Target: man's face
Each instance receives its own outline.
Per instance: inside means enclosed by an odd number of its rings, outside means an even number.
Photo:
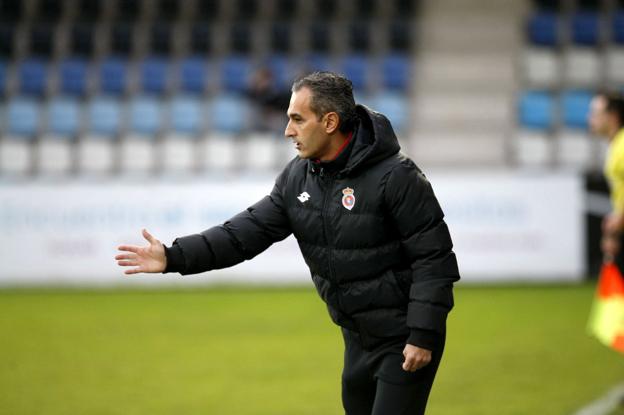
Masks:
[[[292,93],[289,106],[287,113],[289,120],[285,130],[285,136],[291,139],[295,145],[298,152],[299,157],[303,159],[326,159],[331,156],[331,139],[326,130],[325,116],[319,120],[316,114],[311,110],[310,105],[312,94],[308,88],[304,87]]]
[[[604,136],[608,136],[608,129],[609,115],[606,110],[607,103],[605,97],[601,96],[597,96],[592,99],[590,106],[590,112],[588,118],[590,129],[592,133],[597,135]]]

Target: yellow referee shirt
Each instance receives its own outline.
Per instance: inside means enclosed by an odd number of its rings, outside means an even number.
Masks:
[[[624,129],[620,129],[610,143],[609,146],[605,164],[604,172],[610,185],[611,193],[612,210],[617,213],[624,213]]]

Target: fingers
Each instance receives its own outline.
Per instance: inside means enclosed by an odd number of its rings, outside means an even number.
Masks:
[[[120,254],[115,256],[115,260],[135,260],[137,259],[137,255],[133,253],[129,254]]]
[[[139,265],[138,261],[134,260],[120,260],[116,263],[120,266],[139,266]]]
[[[122,245],[118,247],[119,252],[120,251],[123,251],[135,253],[138,253],[141,248],[142,247],[127,245]]]
[[[426,355],[411,354],[407,354],[405,360],[402,365],[403,370],[406,371],[413,372],[426,366],[431,361],[431,357]]]
[[[124,274],[129,275],[140,273],[143,271],[139,268],[132,268],[134,269],[129,269],[124,271]]]
[[[151,244],[157,243],[158,241],[145,229],[143,229],[142,232],[143,237]]]

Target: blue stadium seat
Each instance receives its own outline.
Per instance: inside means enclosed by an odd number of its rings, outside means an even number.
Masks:
[[[580,12],[573,15],[571,21],[571,35],[573,43],[585,46],[595,46],[599,43],[600,37],[600,22],[598,14],[594,12]]]
[[[201,132],[203,123],[204,115],[201,102],[198,98],[187,96],[180,96],[173,98],[169,104],[169,112],[171,129],[176,132],[185,134],[196,135]]]
[[[210,110],[211,119],[210,124],[211,128],[216,131],[222,133],[243,133],[247,128],[248,122],[251,118],[251,110],[249,106],[249,102],[245,99],[237,95],[231,94],[224,94],[214,97],[211,103]]]
[[[520,95],[518,109],[519,124],[524,128],[539,130],[547,130],[553,126],[555,102],[551,93],[543,91],[528,91]]]
[[[370,104],[373,109],[385,115],[391,122],[393,127],[396,132],[404,132],[407,130],[409,117],[408,104],[408,100],[405,94],[397,92],[381,92],[373,96]]]
[[[122,112],[119,102],[116,99],[108,97],[95,97],[88,103],[87,110],[87,118],[90,132],[100,136],[112,137],[118,134],[121,128]]]
[[[570,128],[587,129],[588,125],[587,119],[590,105],[593,95],[590,91],[567,91],[562,93],[561,97],[561,101],[564,125]]]
[[[248,82],[252,73],[252,66],[249,58],[243,55],[232,55],[222,59],[220,72],[222,89],[229,92],[243,92],[247,90],[248,86]]]
[[[190,57],[180,61],[179,68],[179,86],[182,92],[202,94],[206,91],[207,84],[208,64],[202,57]]]
[[[129,130],[151,138],[159,132],[162,124],[162,108],[160,100],[156,98],[144,96],[138,96],[131,99],[128,106]]]
[[[26,138],[32,138],[37,134],[40,118],[40,107],[36,101],[25,97],[17,97],[8,101],[6,108],[6,116],[7,124],[5,132],[14,135]]]
[[[274,86],[280,90],[289,88],[297,74],[296,66],[288,56],[275,54],[269,57],[267,64],[268,69],[271,71],[274,81]]]
[[[84,59],[78,58],[69,58],[60,62],[59,67],[60,91],[65,94],[80,96],[85,95],[87,91],[88,65]]]
[[[165,59],[157,57],[152,57],[146,59],[140,63],[140,82],[142,91],[148,93],[162,94],[166,92],[168,75],[169,75],[169,64]]]
[[[46,90],[47,80],[47,70],[46,65],[43,60],[35,58],[31,58],[25,60],[18,64],[19,91],[23,94],[40,96],[44,94]]]
[[[410,71],[410,64],[408,56],[403,54],[391,54],[381,58],[381,65],[382,87],[394,90],[404,90],[409,87]]]
[[[47,110],[47,131],[56,135],[67,136],[75,136],[79,131],[81,118],[79,106],[78,102],[73,99],[62,97],[55,97],[49,102]]]
[[[121,95],[126,92],[128,72],[127,62],[119,58],[112,57],[105,59],[101,62],[99,70],[99,83],[100,91],[108,94],[117,95]]]
[[[355,54],[347,56],[343,59],[339,70],[349,79],[351,80],[354,89],[359,90],[365,90],[368,86],[368,81],[374,70],[369,60],[365,55]]]
[[[559,22],[558,17],[555,13],[549,12],[537,12],[529,18],[527,26],[527,34],[530,42],[536,45],[553,47],[559,44]]]
[[[619,10],[618,12],[614,13],[612,23],[612,40],[620,45],[624,44],[624,10]]]

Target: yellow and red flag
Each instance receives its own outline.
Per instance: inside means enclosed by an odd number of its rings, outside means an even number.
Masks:
[[[624,277],[614,262],[605,262],[602,267],[592,310],[589,322],[589,328],[590,332],[606,345],[620,352],[624,353]]]

